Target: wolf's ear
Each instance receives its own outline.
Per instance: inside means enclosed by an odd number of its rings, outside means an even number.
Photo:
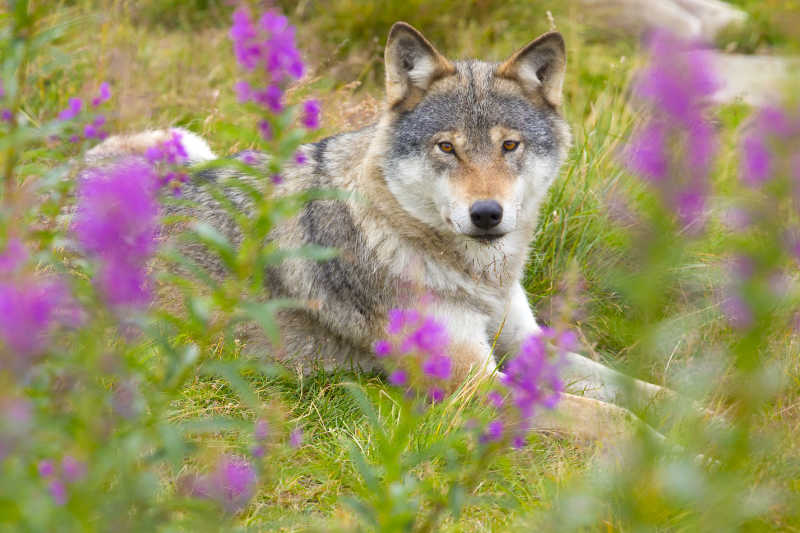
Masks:
[[[390,30],[385,51],[386,88],[387,98],[390,107],[395,107],[402,103],[408,108],[416,104],[434,80],[455,72],[455,68],[445,57],[441,55],[423,35],[407,23],[397,21]]]
[[[558,107],[562,101],[562,88],[566,65],[566,56],[564,39],[559,32],[549,32],[539,37],[523,48],[514,53],[511,57],[499,66],[497,72],[497,76],[513,79],[519,82],[525,91],[532,94],[539,92],[550,105]]]

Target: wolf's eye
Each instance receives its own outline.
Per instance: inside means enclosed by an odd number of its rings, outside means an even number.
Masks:
[[[518,147],[519,143],[518,141],[517,141],[508,140],[504,141],[502,145],[504,153],[505,152],[509,152],[513,151]]]
[[[454,153],[454,147],[452,143],[448,142],[441,142],[437,145],[442,152],[450,154]]]

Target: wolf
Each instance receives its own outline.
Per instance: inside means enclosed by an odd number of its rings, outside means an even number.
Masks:
[[[266,271],[265,282],[270,295],[315,303],[279,313],[282,345],[263,348],[300,367],[381,369],[372,346],[385,335],[389,309],[415,306],[425,295],[428,312],[448,327],[454,382],[500,373],[494,356],[515,353],[525,338],[540,331],[521,282],[540,208],[566,157],[570,144],[570,130],[561,113],[562,87],[566,69],[565,41],[559,32],[545,33],[500,63],[447,60],[416,28],[399,21],[390,29],[385,50],[385,105],[378,121],[362,129],[338,134],[299,148],[307,162],[288,165],[274,194],[285,195],[313,189],[334,189],[352,194],[308,202],[296,216],[276,228],[268,237],[280,247],[291,248],[312,244],[338,249],[337,257],[323,262],[292,258]],[[568,386],[555,411],[540,413],[534,427],[595,439],[613,438],[629,431],[633,414],[617,404],[631,392],[641,403],[671,394],[666,389],[623,375],[579,354],[568,353],[562,375]],[[232,172],[213,168],[197,174],[182,192],[195,207],[174,209],[211,225],[236,244],[242,238],[226,211],[201,183]],[[94,161],[140,152],[171,135],[170,129],[110,138],[88,153]],[[205,140],[184,130],[183,141],[192,163],[215,158]],[[224,269],[200,245],[183,251],[210,270],[224,275]],[[244,213],[253,206],[232,188],[225,194]]]

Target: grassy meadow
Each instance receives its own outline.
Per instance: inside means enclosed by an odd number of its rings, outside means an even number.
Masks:
[[[689,378],[708,366],[733,364],[714,360],[709,346],[723,346],[734,335],[714,300],[725,278],[723,253],[732,231],[715,218],[703,236],[687,239],[678,265],[669,274],[669,299],[662,316],[646,318],[657,325],[645,350],[638,336],[645,318],[637,315],[637,290],[659,281],[645,278],[624,285],[630,272],[637,272],[641,241],[632,227],[650,200],[644,185],[619,165],[620,151],[640,116],[629,94],[633,72],[643,61],[637,38],[591,25],[591,14],[576,3],[551,1],[510,3],[492,0],[425,2],[414,0],[384,2],[285,0],[276,2],[297,27],[297,42],[309,67],[306,75],[287,92],[289,102],[315,97],[322,103],[322,125],[317,138],[371,123],[382,108],[383,45],[390,25],[402,19],[419,28],[447,57],[501,60],[549,28],[557,28],[566,38],[568,57],[564,113],[572,129],[573,142],[569,158],[542,211],[524,284],[541,321],[549,324],[561,310],[565,293],[572,293],[572,324],[587,355],[633,375],[692,395],[720,414],[736,409],[725,376],[700,390],[688,388]],[[62,24],[61,56],[39,57],[30,72],[23,108],[34,124],[58,113],[72,95],[86,95],[103,81],[110,82],[114,95],[108,129],[113,133],[180,125],[203,136],[220,156],[254,147],[229,134],[231,124],[250,129],[256,119],[238,103],[232,86],[239,76],[228,35],[232,7],[214,0],[66,1],[52,1],[51,22]],[[349,452],[353,444],[373,459],[375,435],[345,383],[358,383],[375,405],[378,419],[387,426],[398,423],[398,410],[381,376],[321,373],[308,378],[290,372],[280,377],[251,377],[261,402],[277,406],[289,426],[303,428],[303,444],[297,449],[276,446],[269,457],[254,502],[241,517],[241,526],[264,531],[346,530],[358,524],[353,511],[342,498],[367,491]],[[580,514],[581,496],[607,456],[604,445],[553,434],[537,434],[526,448],[495,456],[458,516],[448,515],[438,530],[452,532],[568,530],[570,514]],[[771,324],[771,344],[762,357],[781,390],[761,408],[748,428],[759,451],[736,464],[733,486],[776,494],[767,510],[730,529],[800,531],[800,346],[796,335],[782,324]],[[169,411],[171,422],[183,422],[223,415],[248,420],[253,416],[226,381],[200,376],[191,379]],[[742,2],[737,2],[753,13],[754,22],[720,44],[738,51],[795,51],[796,37],[780,24],[780,12],[791,13],[790,2]],[[717,110],[714,123],[722,144],[714,170],[715,192],[733,191],[737,182],[739,130],[752,110],[734,102]],[[428,411],[410,439],[410,449],[419,448],[477,416],[486,408],[465,389]],[[728,530],[724,525],[687,526],[681,513],[643,505],[617,508],[610,504],[588,530],[627,531],[626,523],[641,521],[656,524],[650,531]],[[637,413],[680,445],[695,446],[693,431],[644,410]],[[227,432],[198,436],[211,451],[243,447],[248,436]],[[428,461],[416,474],[434,487],[443,483],[442,471],[458,467],[458,459]],[[634,480],[617,486],[629,499],[645,501],[658,485]],[[717,215],[727,208],[725,196],[712,196],[709,209]]]

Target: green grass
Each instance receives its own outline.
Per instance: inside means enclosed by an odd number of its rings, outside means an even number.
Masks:
[[[642,368],[630,361],[637,348],[626,323],[631,317],[630,302],[616,290],[612,273],[626,266],[629,236],[608,220],[620,202],[639,203],[643,189],[616,165],[617,153],[636,116],[626,98],[632,64],[637,61],[634,42],[588,41],[572,7],[553,10],[556,22],[567,38],[569,57],[565,112],[573,130],[574,143],[569,159],[542,212],[525,284],[534,305],[545,319],[553,312],[560,289],[569,275],[582,280],[583,307],[575,325],[591,354],[657,382],[679,385],[674,379],[687,369],[700,346],[716,344],[729,334],[714,308],[698,309],[693,294],[704,294],[715,281],[722,230],[718,227],[692,248],[690,266],[675,275],[679,282],[672,315],[680,335],[671,353],[655,353]],[[227,37],[227,9],[222,2],[196,0],[173,7],[168,2],[60,2],[52,15],[67,25],[64,41],[73,56],[51,60],[71,62],[66,70],[39,64],[24,110],[36,121],[52,115],[74,94],[91,92],[103,79],[113,82],[116,113],[110,125],[115,132],[182,125],[206,137],[220,155],[246,149],[214,134],[219,123],[250,124],[254,118],[240,115],[232,89],[237,74]],[[289,12],[297,19],[300,47],[307,51],[312,74],[293,92],[293,99],[312,93],[324,102],[322,136],[369,122],[379,110],[382,43],[390,23],[404,18],[430,35],[445,54],[499,59],[549,27],[544,11],[555,4],[498,6],[498,2],[424,4],[392,1],[386,9],[360,9],[356,2],[336,0],[328,10],[318,2],[301,2]],[[367,423],[343,384],[358,383],[376,403],[380,418],[391,424],[396,411],[379,377],[338,373],[257,380],[255,384],[262,401],[281,406],[288,426],[302,425],[307,439],[298,452],[276,447],[268,475],[244,522],[265,530],[297,531],[324,527],[332,517],[344,524],[353,522],[353,512],[341,503],[341,497],[359,490],[360,480],[346,450],[352,441],[370,457],[371,439]],[[553,497],[591,466],[598,452],[594,445],[542,434],[527,448],[496,458],[459,519],[445,521],[441,531],[503,531],[526,527],[552,505]],[[790,386],[759,420],[760,429],[770,429],[780,455],[753,458],[747,467],[750,478],[787,490],[796,497],[775,509],[772,526],[797,530],[800,448],[795,436],[800,427],[800,360],[796,338],[777,337],[771,359],[779,363]],[[198,377],[174,410],[175,421],[224,413],[246,419],[251,416],[222,381]],[[412,442],[420,442],[474,416],[482,407],[447,402],[431,411]],[[734,131],[748,111],[734,106],[721,112],[725,153],[717,178],[721,187],[733,176]],[[212,449],[246,445],[235,434],[206,437]],[[779,30],[768,29],[758,43],[785,43]],[[443,464],[429,464],[425,475],[435,480]]]

